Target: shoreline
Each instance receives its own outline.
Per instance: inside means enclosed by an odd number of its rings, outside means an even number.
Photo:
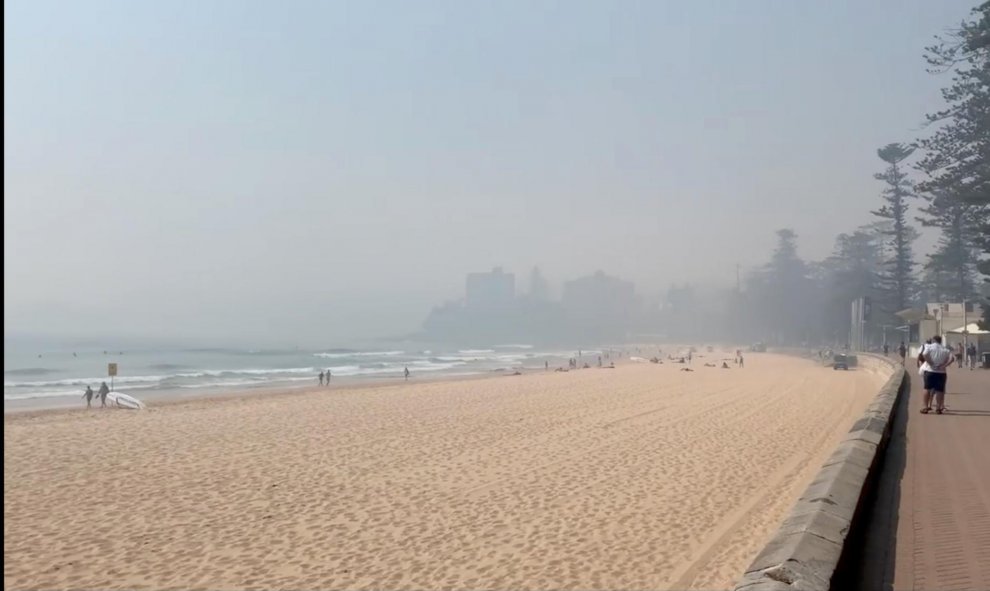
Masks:
[[[385,378],[371,378],[347,377],[335,378],[331,386],[310,385],[261,385],[250,388],[239,387],[225,388],[203,388],[192,391],[179,389],[157,391],[148,396],[135,396],[150,409],[208,401],[217,401],[252,398],[299,396],[328,392],[355,391],[393,386],[468,381],[537,375],[556,372],[554,367],[548,369],[531,367],[518,369],[519,375],[509,371],[493,371],[470,374],[435,374],[422,377],[412,377],[407,382],[400,376]],[[87,410],[84,400],[80,397],[41,397],[4,401],[4,417],[33,416],[51,414],[66,414],[80,412],[100,411],[98,397],[94,397],[94,406]],[[618,361],[623,365],[630,363],[627,358]],[[605,368],[589,367],[588,370]],[[127,393],[125,389],[116,391]],[[109,410],[127,410],[113,408]]]
[[[290,357],[274,356],[244,364],[243,357],[186,359],[155,353],[155,358],[140,357],[130,360],[138,371],[121,377],[113,389],[153,405],[176,399],[191,399],[257,392],[287,391],[318,387],[317,376],[323,368],[314,364],[311,373],[299,371],[315,357],[331,353],[291,352]],[[474,379],[480,376],[510,375],[516,371],[527,373],[544,371],[544,360],[549,362],[550,370],[567,367],[568,358],[580,359],[581,348],[548,350],[503,350],[497,345],[485,350],[429,351],[399,351],[332,353],[348,357],[323,360],[335,365],[332,387],[352,387],[356,384],[387,384],[402,380],[402,369],[404,364],[412,371],[412,380],[431,381],[454,379]],[[5,381],[4,414],[85,407],[82,394],[87,383],[96,390],[100,381],[111,382],[107,377],[78,378],[72,375],[95,375],[90,370],[77,367],[71,370],[56,363],[58,375],[24,377],[24,372],[57,371],[38,369],[12,369],[9,382]],[[606,354],[603,362],[627,362],[630,356],[643,355],[650,356],[654,347],[679,348],[683,345],[645,343],[629,343],[585,348],[583,361],[595,368],[597,355],[614,352],[610,360]],[[252,376],[278,374],[262,380]],[[391,370],[381,372],[382,366],[394,366]],[[203,369],[223,366],[229,369]],[[436,364],[448,366],[437,369]]]
[[[313,383],[301,384],[297,382],[274,382],[250,386],[225,386],[139,390],[130,390],[125,386],[114,390],[130,395],[146,404],[149,408],[207,399],[221,399],[320,392],[329,388]],[[567,357],[547,357],[550,361],[549,369],[539,366],[522,366],[464,372],[433,372],[413,373],[409,383],[429,383],[507,377],[512,377],[517,370],[522,375],[552,373],[559,367],[565,372],[579,371],[584,368],[567,369]],[[45,396],[4,400],[4,417],[27,413],[68,412],[75,410],[87,411],[81,388],[79,394],[60,396]],[[391,376],[335,376],[329,390],[348,390],[379,387],[403,383],[402,374]],[[637,348],[648,349],[662,347],[665,351],[676,350],[689,346],[666,343],[656,344],[645,344],[639,343],[613,347],[612,351],[623,351],[623,356],[608,359],[617,366],[635,364],[631,359],[639,354],[634,352]],[[721,355],[730,360],[733,348],[718,347],[716,351],[696,354],[696,358]],[[590,364],[592,358],[585,357],[585,361],[591,365],[587,369],[599,369],[596,364]],[[94,409],[100,409],[98,397],[94,397]],[[315,383],[317,378],[315,373],[311,380]],[[607,363],[600,369],[607,369]]]

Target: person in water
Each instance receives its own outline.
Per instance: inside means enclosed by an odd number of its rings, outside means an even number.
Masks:
[[[87,408],[91,408],[92,400],[94,396],[94,393],[91,387],[87,385],[86,389],[82,397],[85,398],[87,404]]]

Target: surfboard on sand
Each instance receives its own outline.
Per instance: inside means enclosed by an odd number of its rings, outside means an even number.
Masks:
[[[121,392],[110,392],[107,396],[108,402],[112,405],[120,408],[132,410],[144,409],[144,404],[137,399]]]

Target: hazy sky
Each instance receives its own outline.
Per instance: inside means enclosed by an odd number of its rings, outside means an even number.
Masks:
[[[753,266],[767,259],[776,227],[796,229],[804,257],[816,258],[828,253],[835,235],[865,221],[879,198],[877,146],[916,139],[924,113],[939,106],[938,88],[948,80],[927,75],[921,53],[933,35],[963,19],[977,0],[513,2],[8,1],[4,1],[4,315],[6,332],[115,333],[263,344],[329,344],[416,329],[433,304],[462,295],[464,274],[500,264],[524,277],[535,263],[556,283],[600,268],[636,282],[639,292],[660,291],[672,282],[731,283],[736,262]]]

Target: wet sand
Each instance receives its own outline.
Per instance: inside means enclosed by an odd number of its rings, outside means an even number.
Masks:
[[[601,589],[726,588],[741,574],[842,435],[870,401],[886,377],[866,370],[837,372],[800,359],[752,353],[744,370],[705,368],[697,357],[690,373],[679,365],[625,364],[621,367],[482,379],[187,401],[146,410],[15,413],[4,417],[4,579],[6,588],[245,589]]]

